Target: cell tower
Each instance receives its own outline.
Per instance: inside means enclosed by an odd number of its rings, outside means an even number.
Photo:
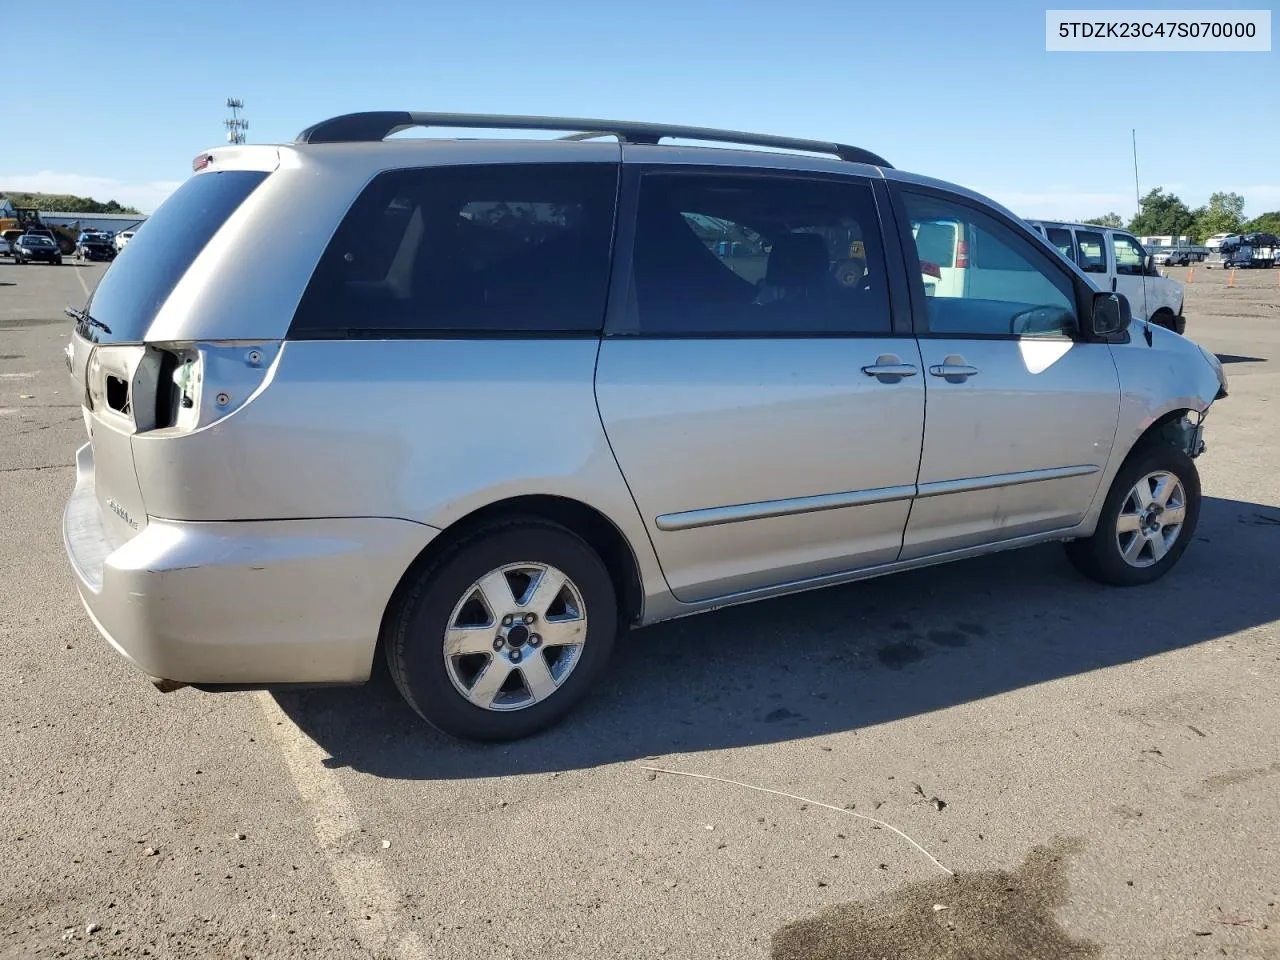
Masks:
[[[243,144],[247,138],[245,132],[249,126],[248,121],[240,116],[239,111],[244,109],[243,100],[236,98],[228,98],[225,105],[231,110],[232,116],[224,121],[227,131],[227,141],[232,144]]]

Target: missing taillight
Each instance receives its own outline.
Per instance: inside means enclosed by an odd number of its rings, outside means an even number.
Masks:
[[[178,411],[185,396],[184,390],[177,382],[175,374],[184,364],[176,354],[164,350],[160,354],[160,364],[157,379],[155,402],[155,423],[157,428],[173,427],[177,422]],[[186,405],[190,406],[189,399]]]
[[[111,409],[123,414],[131,414],[130,408],[129,385],[127,381],[117,376],[109,375],[105,377],[105,393],[106,405]]]

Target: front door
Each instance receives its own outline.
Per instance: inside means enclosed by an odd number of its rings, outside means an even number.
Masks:
[[[813,178],[764,170],[672,167],[657,162],[628,178],[628,192],[638,190],[633,254],[620,253],[622,329],[611,329],[601,346],[595,387],[602,421],[674,595],[686,603],[830,575],[897,559],[919,464],[924,408],[924,376],[907,315],[899,247],[895,287],[902,312],[895,332],[879,212],[870,182],[857,178]]]
[[[1083,342],[1077,335],[1076,291],[1070,270],[1012,223],[958,197],[923,189],[901,191],[902,205],[910,225],[951,217],[965,222],[971,245],[964,296],[917,295],[926,308],[916,314],[926,390],[925,432],[917,495],[906,532],[903,560],[1071,527],[1084,516],[1096,491],[1114,439],[1120,398],[1118,376],[1107,345]],[[912,233],[903,227],[904,245]]]

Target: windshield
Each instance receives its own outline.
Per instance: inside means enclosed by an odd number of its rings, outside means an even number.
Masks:
[[[53,243],[44,237],[36,235],[29,235],[23,238],[24,244],[32,246],[51,246]]]
[[[127,255],[118,256],[93,293],[85,311],[111,332],[94,326],[92,339],[101,342],[141,342],[154,317],[188,268],[227,219],[267,176],[266,172],[235,170],[194,175],[175,191],[148,220],[143,230],[121,234],[130,241]]]

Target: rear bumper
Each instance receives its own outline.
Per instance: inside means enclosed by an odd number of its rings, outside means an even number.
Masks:
[[[118,653],[151,677],[194,684],[352,683],[367,680],[384,610],[403,573],[437,530],[404,520],[373,518],[222,522],[183,522],[155,519],[123,545],[112,544],[104,527],[96,495],[91,447],[87,444],[77,452],[77,483],[64,512],[64,541],[82,602],[93,623]]]

